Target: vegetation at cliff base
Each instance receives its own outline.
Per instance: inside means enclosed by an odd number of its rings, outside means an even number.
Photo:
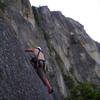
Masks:
[[[70,94],[71,92],[70,97],[68,97],[64,100],[100,100],[100,90],[96,90],[91,84],[87,83],[83,83],[79,85],[74,85],[74,86],[70,88]]]

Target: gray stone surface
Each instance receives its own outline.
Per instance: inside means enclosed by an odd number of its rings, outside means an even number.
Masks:
[[[73,19],[64,17],[59,11],[55,12],[50,12],[50,11],[47,6],[46,6],[38,8],[34,7],[33,6],[33,10],[34,16],[37,22],[37,24],[41,29],[43,31],[44,35],[49,50],[49,54],[51,55],[48,55],[53,61],[51,65],[53,70],[54,71],[56,72],[55,75],[57,78],[58,87],[60,87],[61,94],[62,93],[64,96],[68,93],[64,92],[67,90],[64,90],[66,86],[63,82],[61,76],[63,77],[63,73],[64,74],[68,76],[71,76],[73,80],[76,80],[76,82],[80,82],[79,83],[88,81],[89,82],[95,85],[99,88],[100,88],[100,66],[99,61],[100,59],[98,49],[100,44],[99,43],[97,48],[95,41],[92,40],[87,34],[84,29],[84,26],[79,23]],[[54,84],[56,84],[55,82]],[[49,61],[50,63],[50,60]]]
[[[100,88],[100,44],[92,40],[85,31],[83,25],[82,25],[78,22],[70,18],[67,18],[58,11],[53,11],[51,12],[47,6],[39,7],[32,7],[32,10],[30,5],[29,0],[3,0],[6,5],[7,3],[7,5],[3,11],[0,10],[0,100],[63,100],[69,93],[68,84],[66,84],[66,80],[68,81],[68,79],[67,79],[65,80],[64,76],[69,77],[76,83],[80,83],[88,81],[89,82]],[[47,89],[44,86],[42,82],[39,78],[30,62],[32,55],[27,53],[25,55],[24,49],[29,47],[31,48],[35,46],[41,46],[47,60],[46,62],[47,66],[47,72],[46,74],[50,82],[54,89],[54,93],[50,95],[47,93]]]
[[[19,41],[16,37],[18,37],[15,35],[17,35],[13,29],[12,31],[12,26],[8,26],[11,24],[8,24],[4,18],[0,17],[0,100],[41,100],[49,100],[47,99],[51,97],[48,94],[46,89],[41,81],[37,75],[33,67],[28,60],[29,59],[25,55],[25,53],[22,47],[20,42]]]

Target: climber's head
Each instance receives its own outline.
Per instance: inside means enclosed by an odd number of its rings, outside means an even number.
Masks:
[[[41,51],[42,50],[41,47],[37,46],[39,47],[36,47],[37,49]]]

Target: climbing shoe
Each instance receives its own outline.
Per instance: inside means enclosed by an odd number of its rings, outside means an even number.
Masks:
[[[49,94],[53,93],[54,91],[52,88],[49,92]]]

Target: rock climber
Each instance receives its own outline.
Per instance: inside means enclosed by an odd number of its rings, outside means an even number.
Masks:
[[[43,53],[41,47],[37,47],[30,49],[30,48],[25,50],[25,52],[32,52],[34,56],[31,60],[31,61],[34,65],[34,69],[35,68],[37,73],[42,81],[43,81],[44,85],[48,88],[48,92],[51,93],[53,92],[53,90],[47,78],[46,79],[45,68],[45,58]]]

